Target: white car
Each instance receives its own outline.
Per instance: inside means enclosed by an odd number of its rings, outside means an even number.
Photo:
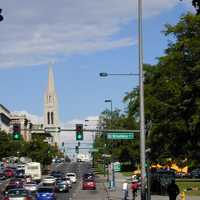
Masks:
[[[30,182],[25,184],[24,185],[24,189],[25,189],[31,192],[36,192],[37,190],[37,186],[36,182]]]
[[[66,176],[69,177],[72,183],[76,183],[77,179],[76,174],[74,173],[66,173]]]
[[[42,182],[43,184],[47,184],[50,185],[55,184],[56,180],[56,178],[52,176],[47,176],[43,178]]]

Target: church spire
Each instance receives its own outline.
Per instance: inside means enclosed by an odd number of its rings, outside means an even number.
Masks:
[[[51,66],[49,66],[48,79],[48,84],[44,97],[44,127],[47,128],[55,128],[59,127],[58,110],[58,104],[57,100],[56,91],[54,83],[54,78],[53,71]],[[59,134],[57,133],[51,133],[51,134],[53,138],[53,143],[57,143],[58,145],[59,138]]]
[[[48,87],[47,92],[50,93],[54,93],[55,91],[54,78],[52,68],[53,67],[49,66],[48,79]]]

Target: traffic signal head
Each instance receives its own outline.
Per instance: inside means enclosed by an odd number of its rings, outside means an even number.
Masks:
[[[76,124],[76,140],[83,140],[83,124]]]
[[[13,127],[13,140],[20,140],[21,138],[21,129],[20,124],[14,124]]]
[[[79,151],[79,147],[77,145],[75,148],[75,151],[78,155]]]
[[[1,16],[2,9],[0,7],[0,21],[2,21],[4,19],[2,15]]]

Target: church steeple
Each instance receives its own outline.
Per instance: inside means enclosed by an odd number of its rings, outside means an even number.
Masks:
[[[52,68],[50,65],[48,75],[48,92],[50,93],[54,93],[55,92],[54,79]]]
[[[48,84],[47,89],[45,93],[44,100],[44,127],[47,128],[55,128],[59,127],[58,112],[58,108],[57,110],[58,105],[55,87],[54,83],[54,79],[52,67],[50,65],[48,75]],[[53,142],[58,144],[58,133],[52,133],[53,138]]]

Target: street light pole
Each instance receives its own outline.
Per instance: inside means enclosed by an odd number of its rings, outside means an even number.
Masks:
[[[138,33],[139,51],[139,84],[140,102],[140,155],[141,173],[141,200],[145,200],[146,198],[146,190],[145,192],[146,186],[146,181],[145,162],[145,137],[144,120],[145,122],[144,113],[144,96],[143,71],[143,41],[142,22],[142,0],[138,0]]]
[[[110,116],[110,129],[112,129],[112,117],[113,111],[112,100],[110,99],[105,100],[106,103],[110,103],[111,106],[110,111],[111,111]]]

